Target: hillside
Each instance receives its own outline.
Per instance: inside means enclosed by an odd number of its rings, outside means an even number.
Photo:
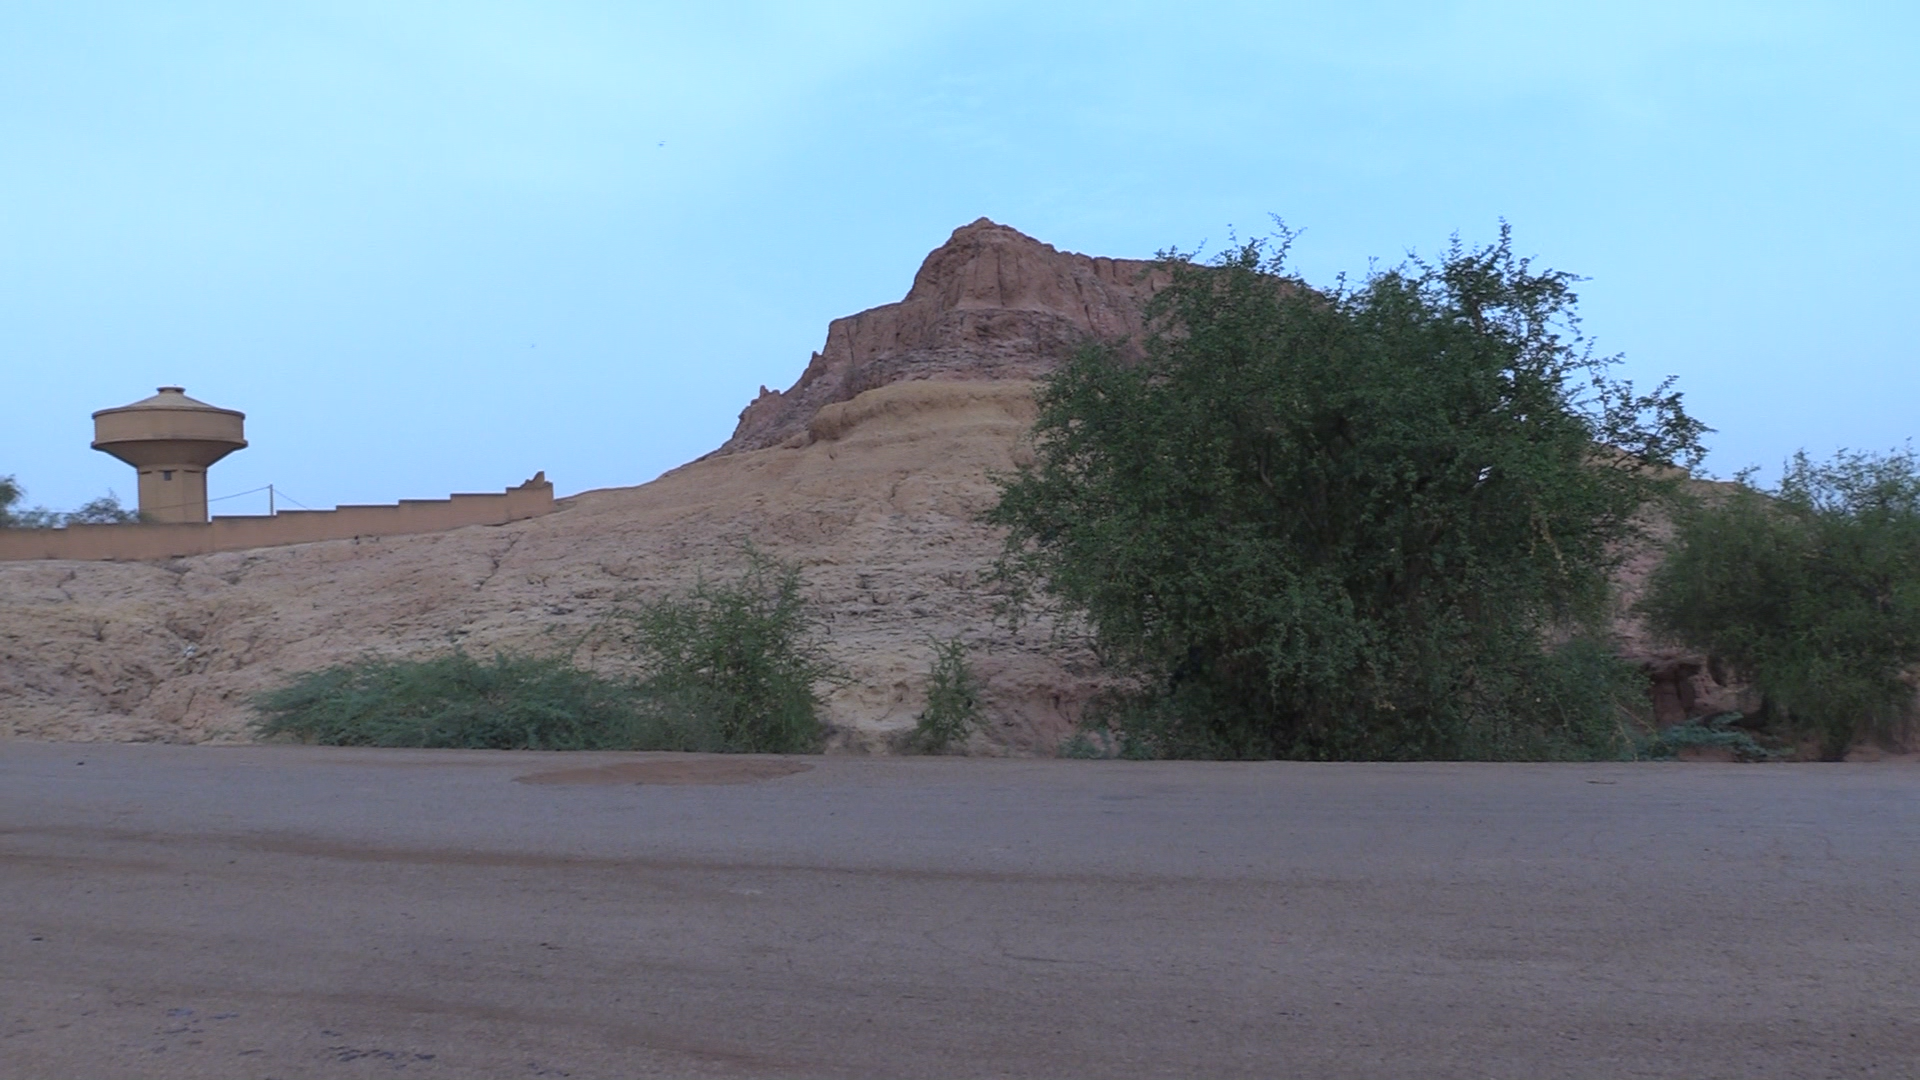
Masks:
[[[829,650],[852,678],[828,700],[837,748],[883,751],[921,708],[932,637],[962,636],[973,648],[993,725],[974,752],[1051,753],[1100,684],[1090,656],[1052,640],[1044,621],[1016,635],[994,621],[995,599],[980,576],[997,550],[997,536],[975,520],[995,496],[989,473],[1014,468],[1033,415],[1033,383],[1090,337],[1129,345],[1141,335],[1141,305],[1156,284],[1151,264],[1065,253],[985,218],[961,228],[926,258],[904,300],[834,321],[797,381],[785,391],[762,390],[721,448],[646,485],[576,494],[545,518],[424,535],[312,543],[146,563],[0,562],[0,737],[173,741],[244,740],[250,696],[295,674],[368,654],[410,657],[457,646],[474,652],[574,650],[583,662],[617,671],[622,653],[601,628],[621,603],[681,590],[701,575],[727,577],[739,564],[744,542],[800,563],[829,634]],[[1665,724],[1742,705],[1741,693],[1700,656],[1658,646],[1630,619],[1616,625],[1621,650],[1650,670],[1657,714]],[[1644,550],[1625,573],[1629,599],[1658,556]]]
[[[973,518],[994,496],[988,472],[1012,468],[1032,415],[1031,382],[1089,336],[1120,340],[1137,333],[1148,264],[1067,254],[982,218],[928,256],[905,300],[832,322],[824,345],[787,392],[766,391],[743,411],[736,433],[716,452],[645,485],[577,494],[545,518],[420,536],[314,543],[146,563],[0,562],[0,736],[185,742],[244,739],[249,696],[294,674],[369,653],[400,656],[445,649],[550,651],[584,640],[582,660],[615,667],[619,651],[591,632],[622,599],[662,595],[705,575],[730,574],[744,541],[800,563],[827,625],[830,650],[853,677],[828,703],[837,747],[880,750],[919,710],[931,635],[962,635],[973,645],[994,726],[976,752],[1050,752],[1096,685],[1089,657],[1049,646],[1044,623],[1015,636],[993,622],[993,599],[978,577],[998,547],[996,537]]]

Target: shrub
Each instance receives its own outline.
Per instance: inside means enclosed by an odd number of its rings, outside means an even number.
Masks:
[[[687,596],[657,601],[618,614],[644,670],[638,681],[613,679],[579,668],[563,657],[523,657],[501,654],[484,663],[460,652],[426,660],[365,659],[298,676],[287,686],[255,697],[256,733],[332,745],[559,750],[617,749],[734,752],[805,752],[819,749],[823,733],[813,686],[837,674],[808,638],[813,625],[800,592],[799,570],[748,550],[748,567],[738,582],[718,585],[702,580]]]
[[[1662,470],[1697,460],[1702,431],[1668,385],[1646,395],[1608,376],[1613,359],[1594,356],[1577,335],[1571,275],[1534,269],[1513,254],[1504,228],[1497,244],[1370,274],[1361,284],[1316,291],[1285,270],[1285,249],[1247,243],[1205,266],[1172,252],[1159,265],[1169,282],[1152,300],[1142,360],[1089,345],[1047,379],[1040,392],[1033,464],[1006,478],[988,520],[1009,530],[997,569],[1017,607],[1046,605],[1084,621],[1098,655],[1139,690],[1106,713],[1125,753],[1215,757],[1432,758],[1616,753],[1621,739],[1613,689],[1624,684],[1623,669],[1595,647],[1553,651],[1549,641],[1600,635],[1610,607],[1610,578],[1641,507],[1673,486]]]
[[[728,749],[745,752],[793,753],[818,751],[824,737],[816,685],[836,679],[839,672],[812,638],[817,625],[802,594],[799,568],[747,548],[745,571],[732,583],[715,583],[702,578],[687,596],[647,602],[617,615],[643,673],[637,691],[660,708],[683,711],[711,727]]]
[[[563,659],[497,655],[485,663],[459,651],[428,660],[364,659],[299,676],[289,685],[256,697],[256,732],[263,737],[287,736],[306,742],[332,745],[553,750],[632,749],[721,749],[717,734],[664,709],[647,707],[626,684],[579,669]]]
[[[943,754],[953,745],[964,743],[982,724],[979,684],[968,660],[968,651],[963,641],[956,637],[947,640],[934,639],[930,642],[933,652],[926,707],[917,717],[912,742],[915,747],[926,753]]]
[[[1469,760],[1581,760],[1633,758],[1639,735],[1651,720],[1644,674],[1595,639],[1578,636],[1552,649],[1516,650],[1510,665],[1478,673],[1471,691],[1477,721],[1458,733],[1437,733],[1435,738],[1451,738],[1450,758]],[[1082,730],[1074,735],[1074,756],[1113,756],[1125,759],[1195,758],[1205,759],[1244,757],[1238,747],[1208,726],[1190,722],[1194,715],[1231,705],[1212,697],[1218,690],[1204,681],[1183,681],[1169,688],[1111,693],[1090,703]]]
[[[1911,673],[1920,660],[1920,462],[1910,449],[1885,455],[1841,453],[1828,463],[1814,463],[1802,452],[1788,463],[1778,488],[1766,492],[1752,485],[1749,471],[1724,498],[1703,501],[1679,514],[1676,537],[1667,558],[1651,577],[1642,607],[1655,629],[1724,661],[1762,691],[1762,719],[1788,732],[1819,738],[1823,757],[1839,758],[1863,734],[1891,734],[1911,718],[1914,690]]]
[[[1744,719],[1738,712],[1674,725],[1637,741],[1634,757],[1644,760],[1673,760],[1687,749],[1720,749],[1728,751],[1735,760],[1749,762],[1774,761],[1790,755],[1792,750],[1764,747],[1748,732],[1737,727]]]

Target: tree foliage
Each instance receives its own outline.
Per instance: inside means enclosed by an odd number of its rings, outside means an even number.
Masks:
[[[680,713],[701,716],[714,727],[726,748],[746,752],[792,753],[818,751],[825,734],[816,685],[836,679],[840,673],[815,641],[816,622],[802,592],[800,569],[748,547],[745,568],[736,581],[718,583],[702,578],[688,595],[646,602],[621,614],[625,634],[645,675],[638,687],[643,696]]]
[[[1920,664],[1920,459],[1909,449],[1884,455],[1842,453],[1822,464],[1798,453],[1788,464],[1779,485],[1769,492],[1755,487],[1749,472],[1725,498],[1703,501],[1680,515],[1673,550],[1651,579],[1643,606],[1655,628],[1727,662],[1762,690],[1765,718],[1796,732],[1819,736],[1826,756],[1840,757],[1860,734],[1886,731],[1910,718],[1914,700],[1913,669]]]
[[[912,747],[931,754],[942,754],[955,745],[962,745],[983,723],[980,685],[969,659],[969,651],[964,641],[957,637],[930,640],[933,657],[930,667],[926,706],[917,717],[911,740]]]
[[[27,494],[13,475],[0,476],[0,528],[57,528],[75,524],[116,524],[136,522],[139,518],[138,512],[123,506],[116,495],[111,492],[88,502],[77,510],[63,513],[42,506],[29,509],[15,509]]]
[[[110,491],[107,495],[92,499],[75,510],[62,515],[62,525],[85,524],[129,524],[139,521],[139,511],[123,505],[116,494]]]
[[[1608,604],[1609,571],[1641,505],[1664,490],[1660,469],[1697,461],[1704,427],[1687,415],[1669,381],[1648,395],[1609,375],[1615,359],[1595,356],[1578,333],[1572,276],[1517,259],[1504,226],[1497,243],[1370,273],[1361,283],[1314,290],[1285,268],[1287,240],[1243,243],[1207,264],[1171,251],[1158,264],[1170,282],[1151,300],[1143,360],[1128,363],[1112,346],[1086,346],[1040,390],[1034,464],[1000,480],[1002,498],[987,518],[1009,530],[998,568],[1018,606],[1051,603],[1082,616],[1098,652],[1141,689],[1107,711],[1136,752],[1241,757],[1406,758],[1581,754],[1619,728],[1610,701],[1632,700],[1623,671],[1578,635],[1596,628]]]

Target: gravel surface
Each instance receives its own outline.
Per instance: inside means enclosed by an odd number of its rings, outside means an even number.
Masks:
[[[1920,770],[1912,765],[1322,765],[502,753],[0,742],[0,1074],[9,1077],[901,1076],[1214,1077],[1915,1077],[1920,1069]]]

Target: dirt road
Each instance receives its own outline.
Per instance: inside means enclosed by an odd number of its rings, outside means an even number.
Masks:
[[[9,1077],[715,1076],[1912,1077],[1920,1074],[1920,770],[1909,766],[1391,766],[972,760],[710,758],[15,743],[0,743],[0,1074]]]

